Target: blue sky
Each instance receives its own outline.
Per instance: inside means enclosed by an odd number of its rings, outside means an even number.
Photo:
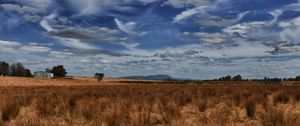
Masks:
[[[103,72],[110,76],[116,77],[134,75],[167,74],[176,77],[199,79],[209,79],[227,75],[240,74],[246,78],[281,77],[293,77],[300,74],[300,1],[296,0],[176,0],[0,0],[0,60],[11,62],[21,62],[34,71],[60,64],[65,65],[70,75],[92,75],[96,72]]]

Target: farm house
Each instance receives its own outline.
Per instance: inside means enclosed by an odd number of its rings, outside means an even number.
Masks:
[[[49,73],[44,71],[37,71],[35,72],[34,73],[34,78],[45,78],[50,79],[54,77],[53,73]]]

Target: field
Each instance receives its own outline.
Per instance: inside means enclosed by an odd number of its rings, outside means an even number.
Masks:
[[[3,125],[9,125],[13,126],[25,125],[66,126],[64,125],[80,126],[84,125],[91,126],[208,126],[288,126],[300,126],[300,85],[280,85],[242,84],[170,84],[166,82],[156,81],[140,81],[116,79],[108,78],[99,83],[93,79],[84,77],[67,80],[56,79],[50,80],[44,79],[22,78],[0,77],[0,123]]]

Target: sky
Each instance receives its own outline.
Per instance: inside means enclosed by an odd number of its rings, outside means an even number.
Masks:
[[[55,65],[64,65],[70,75],[92,76],[97,72],[103,72],[108,76],[117,77],[135,75],[143,75],[166,74],[175,77],[197,79],[211,79],[229,75],[235,75],[240,74],[245,78],[282,77],[294,77],[300,74],[300,0],[0,0],[0,60],[12,63],[20,62],[33,71],[44,70]]]

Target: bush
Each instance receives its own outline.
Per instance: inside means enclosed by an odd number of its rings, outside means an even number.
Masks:
[[[261,119],[262,117],[262,121],[261,121],[263,126],[283,126],[285,125],[284,116],[284,111],[282,110],[276,109],[274,108],[268,111],[263,115],[262,115]]]
[[[300,100],[300,92],[294,95],[294,97],[295,101],[299,102]]]
[[[10,120],[16,118],[19,112],[19,107],[21,106],[17,103],[9,101],[10,102],[5,103],[1,108],[1,113],[2,113],[1,117],[4,122],[5,120],[5,122]]]
[[[277,95],[276,95],[274,99],[274,105],[278,103],[280,103],[284,104],[288,103],[289,99],[289,96],[285,94],[281,93]]]
[[[248,99],[245,104],[245,108],[246,110],[247,116],[252,118],[253,117],[255,116],[256,106],[256,101],[253,99]]]

